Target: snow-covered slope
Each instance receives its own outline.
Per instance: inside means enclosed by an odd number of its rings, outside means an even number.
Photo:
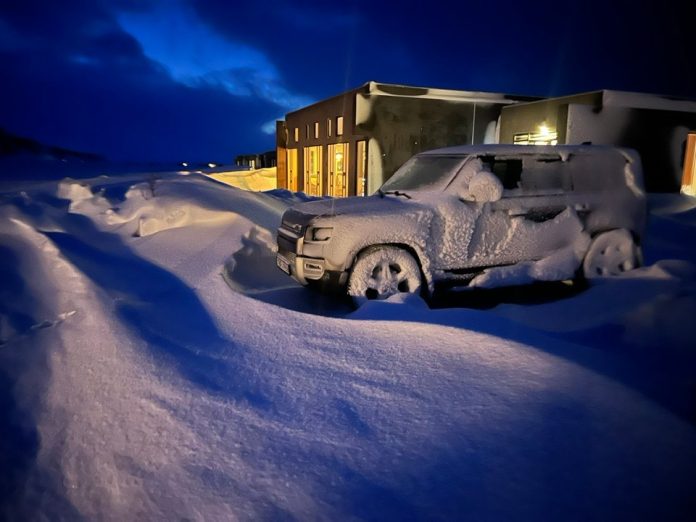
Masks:
[[[277,171],[276,167],[247,170],[223,171],[209,173],[209,177],[238,188],[255,191],[265,191],[272,190],[277,188]]]
[[[686,519],[694,515],[696,448],[696,390],[693,339],[696,334],[695,210],[689,199],[656,199],[651,219],[646,268],[577,293],[554,287],[530,290],[527,295],[467,293],[430,310],[419,298],[367,304],[355,312],[344,302],[307,292],[274,267],[274,233],[284,209],[302,195],[245,192],[197,175],[160,175],[34,185],[30,191],[0,193],[0,518],[15,519],[191,520],[360,519]],[[491,300],[483,310],[472,299]]]

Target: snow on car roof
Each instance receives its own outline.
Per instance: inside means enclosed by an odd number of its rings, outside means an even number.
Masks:
[[[506,154],[533,154],[538,153],[559,154],[576,152],[581,151],[597,151],[601,150],[610,151],[620,151],[625,154],[630,150],[611,146],[601,145],[524,145],[502,144],[487,144],[485,145],[465,145],[442,148],[425,151],[419,154],[424,155],[459,154],[479,154],[483,153]]]

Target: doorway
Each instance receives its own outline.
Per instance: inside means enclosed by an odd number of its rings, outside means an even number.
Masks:
[[[361,196],[367,196],[367,143],[365,140],[357,141],[356,148],[356,195]]]
[[[348,161],[348,143],[338,143],[328,145],[329,186],[328,195],[335,197],[348,197],[348,191],[347,169]]]
[[[304,192],[309,195],[320,196],[322,195],[322,173],[321,169],[322,161],[322,147],[320,146],[304,147]]]
[[[681,187],[681,192],[692,196],[696,196],[696,133],[694,132],[688,134],[686,145],[682,180]]]
[[[290,191],[295,192],[299,191],[298,184],[298,179],[297,172],[298,160],[297,149],[287,149],[287,172],[288,174],[287,187]]]

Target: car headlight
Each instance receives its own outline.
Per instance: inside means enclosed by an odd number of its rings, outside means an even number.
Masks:
[[[328,241],[332,237],[333,231],[333,227],[313,227],[308,230],[307,235],[308,239],[319,242],[324,241]]]

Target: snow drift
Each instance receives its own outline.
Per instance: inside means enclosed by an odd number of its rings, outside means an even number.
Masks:
[[[104,178],[37,185],[22,192],[6,191],[0,195],[0,292],[0,515],[8,519],[350,519],[675,519],[694,515],[696,442],[693,350],[696,274],[693,262],[694,208],[683,199],[655,202],[646,254],[649,266],[564,299],[520,304],[502,301],[488,311],[469,308],[430,309],[416,296],[368,304],[357,310],[297,286],[275,268],[273,232],[293,196],[286,192],[254,193],[235,189],[196,175],[164,175],[134,179]]]

